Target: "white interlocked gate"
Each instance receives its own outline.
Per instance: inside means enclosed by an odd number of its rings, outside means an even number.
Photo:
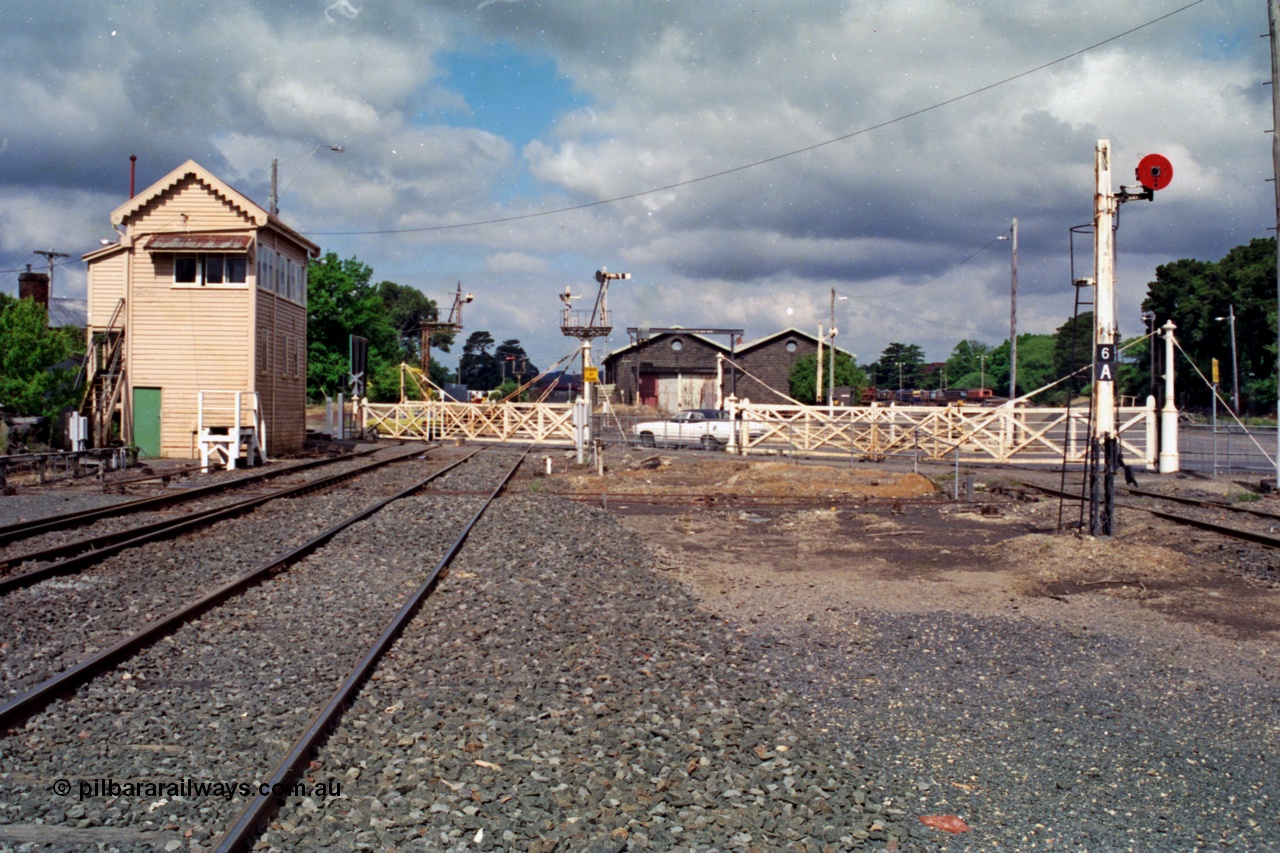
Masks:
[[[872,458],[910,455],[923,459],[954,460],[958,451],[961,462],[1013,462],[1019,464],[1048,464],[1083,461],[1089,445],[1088,408],[940,406],[899,406],[837,407],[753,404],[729,399],[725,404],[734,417],[763,425],[764,431],[753,437],[745,430],[738,431],[728,450],[744,454],[786,454]],[[568,445],[575,443],[571,403],[466,403],[431,401],[409,401],[395,404],[361,403],[365,428],[390,438],[423,439],[468,439]],[[1156,409],[1149,407],[1120,407],[1118,414],[1122,455],[1128,463],[1155,466]],[[611,440],[629,440],[629,429],[624,419],[597,416],[596,435]]]

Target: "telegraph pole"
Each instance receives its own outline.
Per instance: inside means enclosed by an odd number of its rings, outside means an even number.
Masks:
[[[54,280],[55,260],[62,258],[69,258],[70,254],[58,252],[51,250],[34,250],[34,253],[45,257],[48,265],[49,287],[49,294],[51,300],[54,292]]]
[[[1277,21],[1280,16],[1280,0],[1268,0],[1268,9],[1271,61],[1271,81],[1273,116],[1272,151],[1273,167],[1273,183],[1276,204],[1275,221],[1277,232],[1277,292],[1280,297],[1280,137],[1280,133],[1274,132],[1280,129],[1280,55],[1277,43]],[[1278,430],[1276,464],[1277,488],[1280,488],[1280,430]],[[1278,349],[1277,362],[1277,381],[1280,382],[1280,349]],[[1277,394],[1277,417],[1280,424],[1280,394]],[[1280,344],[1280,325],[1277,326],[1278,342]]]
[[[1010,325],[1011,329],[1010,342],[1010,400],[1017,397],[1016,387],[1017,371],[1017,282],[1018,236],[1018,220],[1014,216],[1011,227],[1011,302]]]

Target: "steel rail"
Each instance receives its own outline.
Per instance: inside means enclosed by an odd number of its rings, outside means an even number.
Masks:
[[[1235,505],[1224,502],[1205,500],[1180,496],[1169,495],[1130,488],[1124,491],[1131,495],[1163,500],[1190,505],[1220,509],[1280,521],[1280,514],[1255,508]]]
[[[283,798],[261,793],[261,789],[278,790],[292,782],[308,763],[312,750],[324,742],[332,726],[372,672],[376,665],[416,614],[422,603],[433,591],[442,573],[459,553],[476,524],[506,486],[534,446],[529,445],[464,528],[457,539],[384,629],[374,643],[293,745],[220,841],[215,849],[219,853],[237,853],[247,850],[262,825],[274,814]]]
[[[312,460],[283,468],[223,481],[183,491],[116,503],[101,507],[0,526],[0,545],[39,534],[68,528],[107,517],[151,509],[198,498],[246,485],[328,464],[369,455],[382,447],[351,454]]]
[[[21,573],[0,578],[0,597],[53,576],[78,571],[125,550],[215,523],[244,513],[260,505],[277,499],[295,497],[369,472],[392,463],[416,458],[416,452],[375,461],[360,468],[331,475],[224,506],[201,510],[181,516],[82,539],[40,550],[0,559],[0,566],[12,566],[27,562],[51,559],[68,554],[76,555]]]
[[[484,449],[481,448],[390,497],[380,500],[324,531],[306,542],[255,568],[150,623],[146,628],[48,678],[40,684],[0,705],[0,731],[12,728],[15,722],[37,711],[54,698],[76,687],[228,598],[242,591],[313,552],[344,529],[374,514],[390,503],[413,494],[435,479],[462,464]]]
[[[1251,542],[1269,547],[1280,549],[1280,538],[1259,532],[1251,531],[1155,509],[1117,501],[1114,506],[1143,512],[1168,521],[1218,534],[1233,539]],[[1198,506],[1202,508],[1235,511],[1239,509],[1228,505],[1182,497],[1173,498],[1155,493],[1142,493],[1143,496],[1169,500]],[[1050,495],[1075,500],[1081,500],[1081,495],[1068,493],[1048,487],[1024,483],[1026,487],[1033,488]],[[1264,516],[1270,515],[1262,511],[1253,511]]]

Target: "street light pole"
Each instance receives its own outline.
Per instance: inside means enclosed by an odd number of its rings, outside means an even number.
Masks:
[[[828,407],[834,407],[834,383],[835,361],[835,348],[834,344],[837,332],[835,318],[835,305],[837,298],[843,301],[848,297],[838,295],[833,287],[831,291],[830,316],[830,325],[829,329],[830,343],[828,389]]]
[[[279,197],[294,181],[305,167],[314,154],[322,148],[326,148],[336,153],[345,153],[345,147],[340,145],[322,143],[315,146],[294,175],[283,189],[278,190],[278,171],[279,161],[273,158],[271,162],[271,180],[269,204],[269,212],[273,215],[279,215],[278,205]]]
[[[1234,304],[1229,306],[1229,315],[1216,317],[1216,321],[1229,320],[1231,336],[1233,372],[1233,386],[1232,409],[1238,417],[1240,413],[1239,390],[1239,382],[1236,333],[1235,325]]]

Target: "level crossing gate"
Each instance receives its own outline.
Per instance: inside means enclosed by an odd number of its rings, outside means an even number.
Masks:
[[[759,426],[738,430],[727,450],[741,454],[834,456],[878,459],[895,456],[966,462],[1008,462],[1020,464],[1048,464],[1085,461],[1089,444],[1088,408],[1004,406],[990,408],[964,405],[840,407],[754,404],[730,399],[725,404],[734,419]],[[572,403],[465,403],[430,400],[382,404],[362,401],[360,408],[365,429],[390,438],[428,440],[483,440],[572,446],[575,436]],[[1142,407],[1120,407],[1118,421],[1122,455],[1128,463],[1156,466],[1156,411],[1152,402]],[[623,418],[597,414],[595,436],[629,441],[630,432]]]

